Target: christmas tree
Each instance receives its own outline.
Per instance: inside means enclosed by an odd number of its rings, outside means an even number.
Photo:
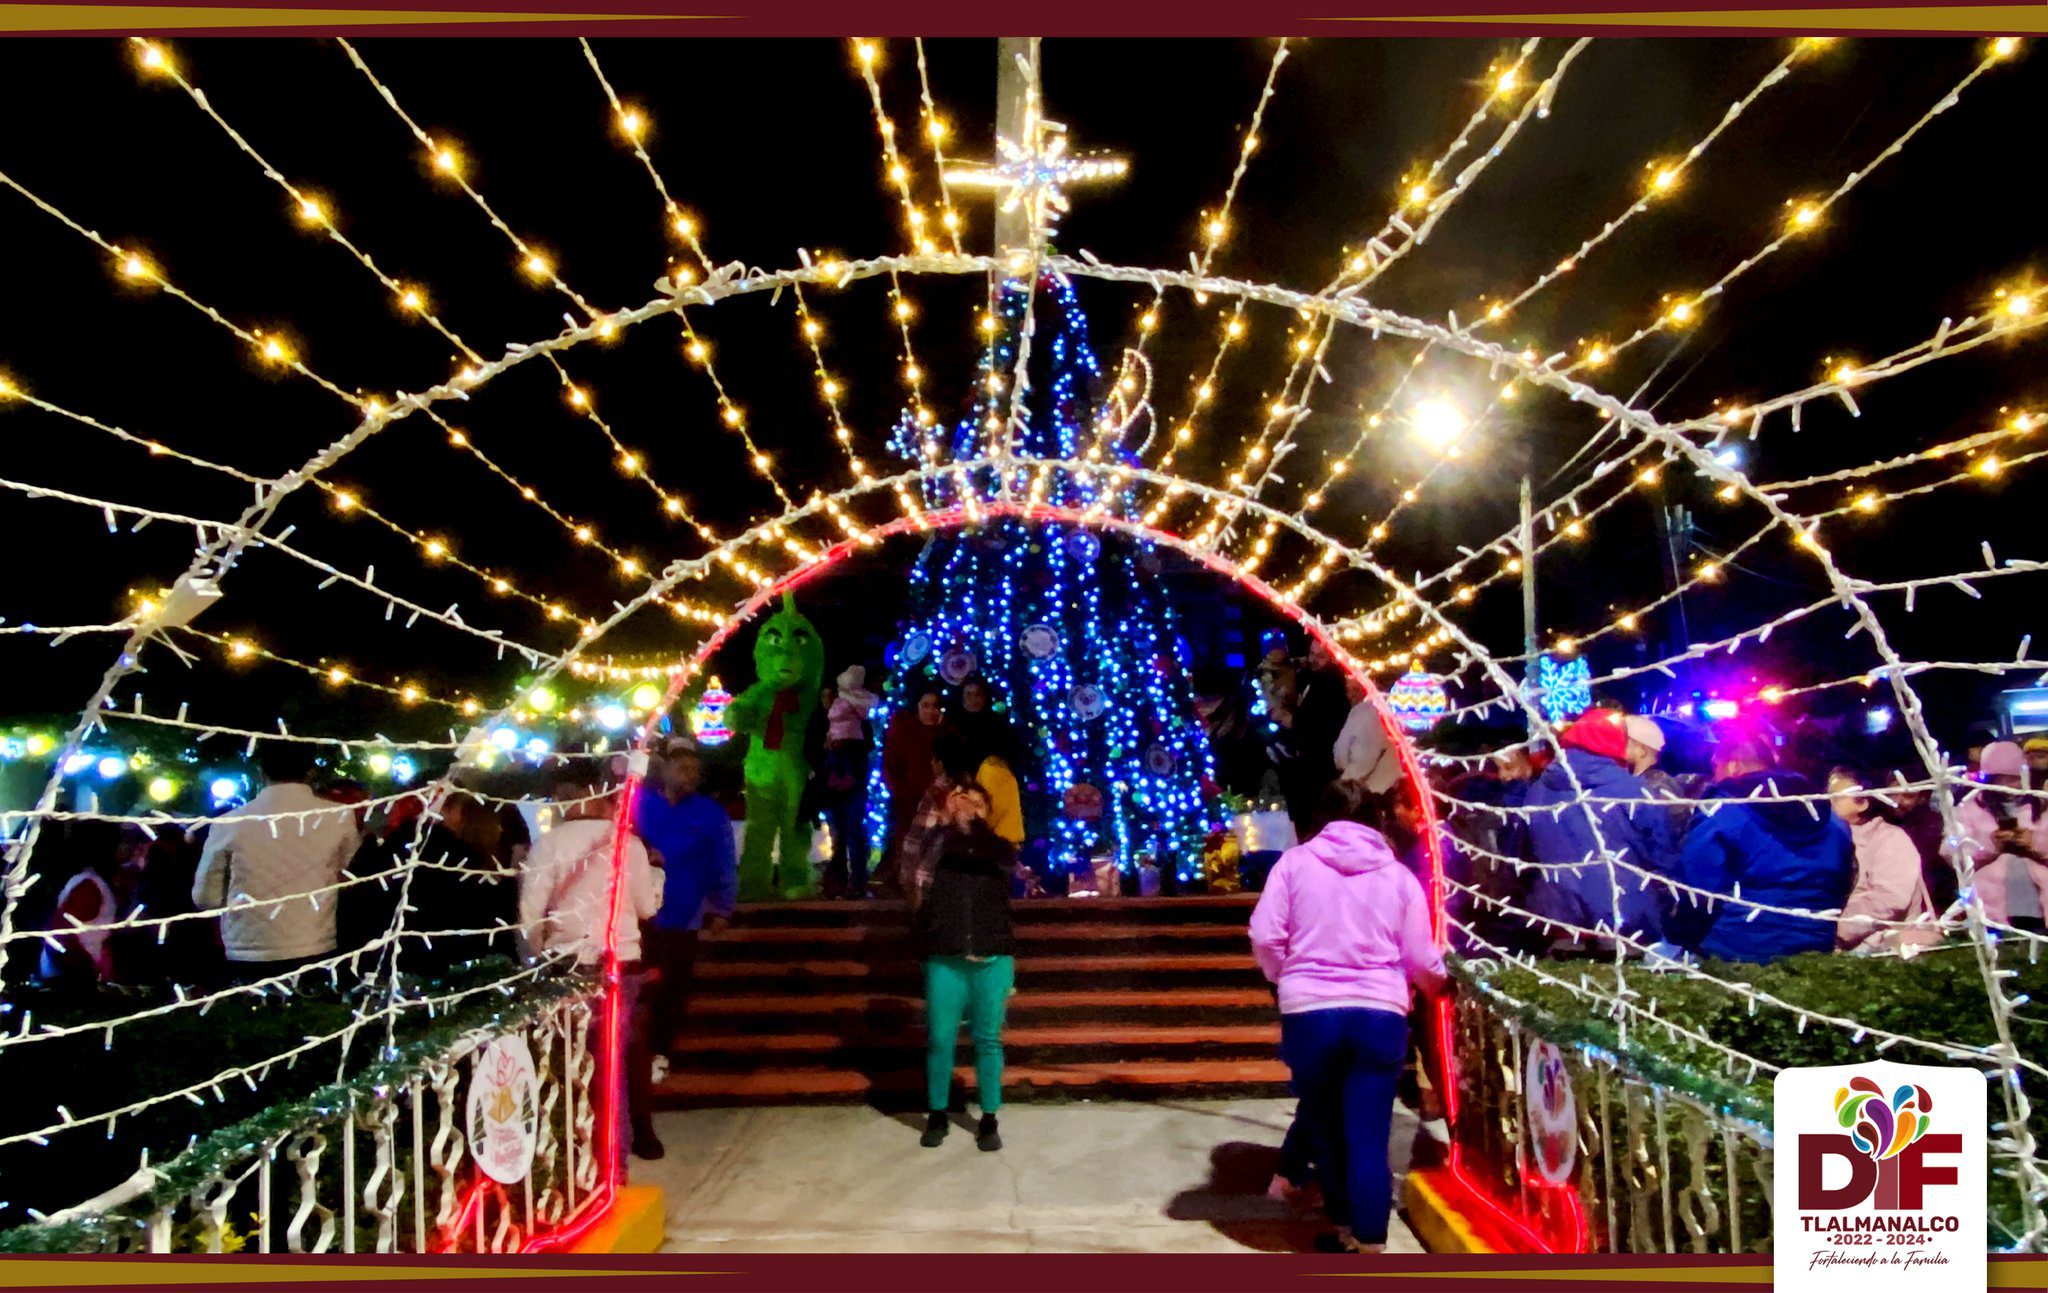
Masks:
[[[1220,819],[1219,805],[1202,788],[1214,771],[1205,733],[1192,708],[1187,657],[1161,586],[1162,556],[1150,543],[1102,534],[1077,523],[999,519],[929,538],[909,578],[909,608],[886,655],[886,684],[873,718],[876,732],[926,690],[939,689],[952,702],[967,679],[980,678],[1015,733],[1027,829],[1026,856],[1056,872],[1107,856],[1128,874],[1149,860],[1165,874],[1196,874],[1205,836]],[[1040,320],[1022,431],[1014,432],[1010,450],[1020,458],[1078,458],[1100,415],[1090,393],[1101,374],[1073,288],[1062,276],[1046,275],[1034,291],[1014,279],[999,284],[974,407],[940,447],[931,438],[943,433],[904,419],[893,448],[908,459],[943,451],[962,463],[984,455],[990,426],[1000,427],[1012,409],[1001,375],[1012,371],[1027,312],[1035,307],[1055,319]],[[1105,503],[1093,485],[1060,472],[1038,484],[1033,497],[1053,507],[1082,510]],[[999,482],[991,468],[969,480],[928,482],[924,504],[934,510],[958,506],[965,488],[991,498]],[[881,841],[890,808],[878,757],[870,776],[870,835]],[[1015,494],[1031,490],[1029,469],[1019,469],[1011,481]]]

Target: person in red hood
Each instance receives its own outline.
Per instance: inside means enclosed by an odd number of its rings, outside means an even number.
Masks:
[[[1653,802],[1644,780],[1629,768],[1626,716],[1614,709],[1590,710],[1560,734],[1560,756],[1538,776],[1526,799],[1529,846],[1534,861],[1545,865],[1532,888],[1529,907],[1536,914],[1582,931],[1618,924],[1621,931],[1645,944],[1660,941],[1670,898],[1668,889],[1642,883],[1645,873],[1670,877],[1677,872],[1678,850],[1667,806]],[[1603,855],[1618,854],[1612,873]]]

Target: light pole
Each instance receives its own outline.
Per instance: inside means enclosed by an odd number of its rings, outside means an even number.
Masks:
[[[1536,561],[1531,478],[1525,471],[1520,478],[1519,495],[1519,522],[1517,531],[1520,563],[1525,663],[1525,680],[1536,673],[1538,649]]]

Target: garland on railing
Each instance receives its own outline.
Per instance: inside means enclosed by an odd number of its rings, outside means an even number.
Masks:
[[[518,993],[457,1009],[395,1049],[344,1079],[321,1086],[300,1099],[284,1101],[199,1138],[182,1153],[150,1171],[154,1181],[129,1202],[94,1216],[23,1225],[0,1231],[0,1254],[98,1251],[108,1247],[150,1215],[172,1205],[300,1126],[341,1116],[354,1101],[404,1086],[471,1033],[498,1033],[520,1025],[562,1002],[598,992],[598,983],[588,975],[574,973],[539,979]]]

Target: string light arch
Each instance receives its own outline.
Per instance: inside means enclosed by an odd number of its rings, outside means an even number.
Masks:
[[[1430,823],[1432,923],[1440,939],[1449,939],[1446,876],[1433,824],[1445,792],[1431,790],[1420,755],[1391,717],[1355,647],[1360,626],[1396,614],[1428,629],[1427,644],[1455,648],[1461,669],[1477,671],[1492,693],[1458,711],[1504,710],[1520,718],[1533,739],[1557,740],[1557,728],[1509,664],[1533,662],[1492,652],[1452,616],[1480,588],[1504,578],[1506,565],[1432,597],[1486,552],[1506,555],[1503,540],[1471,552],[1432,575],[1403,580],[1374,551],[1386,531],[1375,526],[1363,542],[1346,542],[1315,519],[1323,500],[1317,490],[1291,510],[1263,501],[1274,467],[1308,418],[1307,391],[1338,330],[1415,344],[1486,370],[1493,388],[1546,391],[1620,429],[1628,442],[1618,462],[1655,459],[1643,472],[1684,468],[1765,518],[1745,547],[1781,535],[1823,577],[1829,590],[1813,607],[1842,607],[1879,662],[1869,673],[1890,688],[1946,835],[1961,838],[1957,793],[1961,785],[1929,728],[1913,679],[1923,668],[1944,667],[1911,658],[1896,646],[1872,599],[1903,586],[1852,574],[1843,568],[1820,528],[1838,514],[1875,508],[1928,487],[1863,495],[1836,508],[1794,506],[1785,497],[1800,488],[1857,479],[1888,464],[1860,465],[1795,481],[1757,483],[1743,464],[1718,457],[1719,446],[1740,431],[1754,441],[1768,420],[1782,417],[1795,429],[1809,404],[1839,404],[1859,416],[1860,402],[1884,382],[1976,348],[2031,340],[2048,317],[2039,290],[2022,283],[1961,320],[1943,319],[1922,341],[1870,364],[1834,364],[1820,381],[1741,405],[1668,421],[1588,379],[1626,348],[1687,321],[1670,308],[1617,343],[1597,343],[1575,355],[1528,349],[1474,335],[1499,315],[1460,327],[1376,306],[1363,292],[1392,263],[1423,246],[1431,225],[1467,189],[1479,181],[1485,165],[1468,166],[1447,189],[1435,186],[1450,155],[1465,144],[1462,135],[1417,181],[1406,205],[1421,209],[1419,222],[1397,215],[1353,262],[1318,292],[1219,274],[1212,265],[1287,48],[1279,46],[1242,143],[1221,207],[1203,217],[1205,237],[1189,271],[1054,254],[1040,236],[1025,250],[990,256],[962,252],[953,194],[942,186],[934,237],[885,107],[872,55],[858,54],[859,73],[871,96],[892,193],[910,231],[911,252],[857,259],[801,259],[777,270],[713,262],[642,145],[639,110],[622,98],[599,66],[587,42],[582,49],[638,159],[658,187],[670,223],[697,258],[702,269],[674,270],[641,305],[605,311],[568,288],[550,258],[512,232],[463,176],[459,152],[417,127],[352,47],[347,54],[424,145],[455,160],[442,166],[519,251],[528,274],[571,298],[585,318],[569,319],[559,333],[510,347],[487,361],[432,317],[427,320],[463,350],[462,370],[445,381],[378,400],[352,393],[321,377],[289,342],[230,320],[174,283],[161,264],[105,239],[1,170],[0,183],[95,245],[130,280],[141,280],[194,308],[276,365],[352,405],[355,424],[299,466],[275,477],[246,476],[255,498],[224,523],[151,509],[129,509],[148,518],[193,525],[203,541],[167,594],[118,624],[72,626],[65,633],[117,634],[122,640],[109,668],[54,753],[52,773],[33,809],[7,815],[26,826],[8,847],[5,883],[9,900],[0,912],[0,946],[41,935],[15,926],[28,866],[44,824],[79,816],[56,808],[64,765],[100,726],[146,651],[168,646],[195,610],[221,596],[223,583],[253,548],[289,550],[274,529],[282,504],[308,486],[332,496],[341,488],[328,478],[355,450],[417,414],[448,429],[441,413],[531,361],[544,360],[556,375],[567,400],[598,426],[628,475],[648,485],[671,512],[683,512],[708,547],[650,570],[636,563],[624,573],[646,579],[608,614],[592,614],[559,651],[514,641],[505,631],[480,629],[367,581],[333,571],[369,594],[521,655],[536,672],[520,693],[591,665],[613,633],[647,606],[668,606],[705,636],[671,671],[664,706],[672,706],[706,660],[763,606],[841,563],[851,553],[896,536],[963,529],[1006,518],[1112,531],[1172,549],[1258,596],[1323,644],[1360,681],[1401,752],[1405,770]],[[581,346],[610,343],[641,324],[676,317],[689,339],[697,335],[685,312],[789,293],[832,429],[854,481],[800,500],[801,485],[787,488],[745,430],[744,416],[713,377],[723,421],[745,442],[753,469],[778,495],[777,514],[724,537],[697,523],[680,495],[645,474],[645,463],[589,407],[594,399],[563,365]],[[1017,379],[1028,362],[1029,324],[1010,375],[1002,433],[986,436],[983,456],[959,461],[942,458],[935,421],[924,406],[932,379],[917,362],[909,324],[918,316],[902,285],[942,276],[1037,282],[1042,275],[1123,286],[1150,296],[1137,344],[1126,352],[1102,404],[1104,421],[1090,427],[1089,450],[1070,458],[1032,458],[1016,451],[1013,430],[1025,416],[1025,383]],[[870,469],[845,436],[838,380],[828,368],[805,290],[841,290],[860,282],[887,284],[888,320],[900,336],[901,374],[912,416],[927,429],[926,454],[912,467],[886,476]],[[1244,457],[1226,485],[1175,470],[1181,427],[1192,427],[1217,379],[1224,354],[1242,334],[1241,320],[1254,308],[1285,311],[1302,326],[1283,393],[1246,445]],[[2018,1048],[2011,1030],[2016,1004],[2000,960],[2016,940],[2033,956],[2040,943],[2018,931],[1988,927],[1981,902],[1972,895],[1959,905],[1990,1004],[1997,1040],[1991,1048],[1952,1047],[1939,1040],[1892,1035],[1892,1039],[1984,1063],[1999,1075],[2007,1138],[1999,1146],[2021,1181],[2026,1202],[2022,1247],[2039,1247],[2048,1232],[2041,1205],[2048,1186],[2028,1124],[2032,1112],[2021,1074],[2048,1074]],[[1168,297],[1226,303],[1222,339],[1184,418],[1170,426],[1158,416],[1144,350]],[[1314,555],[1309,570],[1352,571],[1370,577],[1384,599],[1375,610],[1322,616],[1308,606],[1326,580],[1304,576],[1282,587],[1258,574],[1271,542],[1284,535]],[[1519,109],[1484,161],[1509,145],[1524,124],[1545,114],[1557,81],[1588,42],[1572,45]],[[1868,170],[1857,172],[1818,203],[1797,207],[1785,234],[1743,262],[1700,298],[1712,295],[1801,230],[1809,228]],[[1050,474],[1098,486],[1101,501],[1083,509],[1044,505],[1031,494]],[[1588,994],[1619,1015],[1633,1011],[1623,975],[1629,942],[1614,926],[1572,932],[1614,938],[1614,988]],[[2017,43],[1995,41],[1961,84],[1877,159],[1890,157],[1960,92],[2017,51]],[[334,230],[318,200],[287,185],[303,214],[402,296],[409,290]],[[2024,411],[2002,432],[1966,438],[1899,460],[1901,463],[1966,452],[2032,432],[2034,417]],[[1593,805],[1571,774],[1612,892],[1621,893],[1627,863],[1603,839]],[[403,916],[420,840],[438,810],[421,815],[389,938],[367,950],[386,957],[403,934]],[[1737,102],[1734,111],[1675,165],[1674,177],[1767,88],[1785,76],[1793,54]],[[737,578],[749,591],[736,610],[722,612],[688,596],[716,579]],[[408,1004],[394,990],[383,1008],[352,1020],[341,1040],[381,1023],[388,1045]],[[26,376],[0,379],[0,404],[20,403],[81,421],[76,414],[36,395]],[[924,81],[920,47],[921,123],[942,177],[944,123]],[[2042,563],[1941,575],[1902,585],[1965,587],[2006,573],[2031,573]],[[1576,500],[1597,474],[1547,509],[1554,541],[1582,520]],[[1491,78],[1488,102],[1519,88],[1536,41]],[[1145,446],[1165,437],[1155,464],[1116,452],[1139,420],[1148,423]],[[993,497],[967,487],[963,503],[924,507],[935,485],[957,490],[978,474],[995,482]],[[1843,1029],[1868,1029],[1748,990],[1750,1001]],[[1164,509],[1185,500],[1203,517],[1191,536],[1163,526]],[[495,708],[462,702],[480,729],[515,716],[520,695]],[[170,72],[171,54],[153,42],[137,44],[144,70]],[[11,481],[19,493],[111,508],[112,503]],[[436,806],[452,787],[452,770],[411,793]],[[432,538],[364,509],[431,557]],[[298,738],[177,720],[161,721],[261,740]],[[1541,276],[1503,307],[1503,314],[1558,279],[1562,268]],[[1366,445],[1362,431],[1327,469],[1333,478]],[[604,1027],[615,1041],[618,1027],[616,991],[608,994]],[[1242,524],[1259,536],[1243,555],[1232,550]],[[235,134],[182,75],[177,80],[220,125]],[[1573,263],[1597,249],[1614,226],[1582,242]],[[862,515],[876,503],[894,504],[895,514],[884,521]],[[1731,652],[1769,627],[1749,626],[1728,646]],[[169,813],[147,815],[149,823],[201,822]],[[549,606],[552,599],[513,586],[518,598]],[[838,531],[838,538],[799,538],[807,529]],[[1630,207],[1624,221],[1651,210],[1649,199]],[[644,766],[645,735],[631,770],[635,779]],[[281,184],[284,180],[246,143],[242,145]],[[2037,667],[2023,649],[2013,669]],[[479,578],[492,578],[488,567],[462,564]],[[1553,524],[1568,506],[1573,519],[1561,528]],[[615,856],[629,824],[621,815]],[[1626,629],[1620,618],[1598,632]]]

